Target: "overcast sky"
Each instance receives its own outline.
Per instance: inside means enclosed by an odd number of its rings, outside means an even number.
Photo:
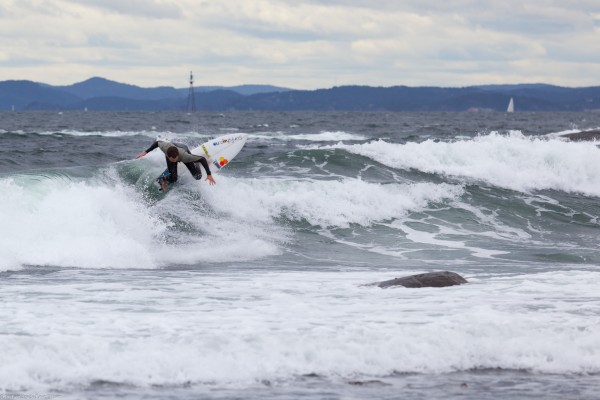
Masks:
[[[204,0],[0,0],[0,80],[25,79],[59,85],[75,83],[95,76],[146,87],[162,86],[187,87],[190,69],[194,72],[197,86],[210,85],[269,84],[299,89],[312,89],[354,84],[377,86],[465,86],[479,84],[522,83],[547,83],[565,86],[600,86],[600,0]]]

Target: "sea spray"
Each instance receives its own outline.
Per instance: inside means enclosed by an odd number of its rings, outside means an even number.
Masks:
[[[340,144],[323,148],[340,148],[355,154],[363,155],[390,167],[409,170],[410,169],[447,176],[468,182],[483,182],[488,185],[526,192],[536,190],[552,189],[596,196],[600,194],[600,160],[598,147],[589,143],[571,143],[563,140],[531,137],[527,137],[519,133],[504,135],[494,133],[463,140],[445,141],[429,140],[419,143],[413,142],[401,144],[377,140],[362,144]]]
[[[0,217],[7,234],[0,243],[0,251],[3,255],[0,268],[4,269],[25,265],[43,265],[73,267],[125,267],[136,268],[157,266],[151,256],[155,238],[163,233],[166,225],[149,213],[138,195],[133,190],[122,185],[110,185],[97,182],[69,178],[64,176],[59,179],[43,175],[35,176],[17,176],[0,179],[0,186],[4,194]]]

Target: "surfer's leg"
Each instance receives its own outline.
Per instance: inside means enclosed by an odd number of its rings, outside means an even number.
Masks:
[[[169,175],[166,179],[171,183],[172,183],[176,182],[178,178],[177,169],[177,162],[172,162],[167,158],[166,157],[167,166],[168,172],[169,170]]]
[[[200,162],[191,162],[189,163],[185,163],[186,167],[187,167],[191,174],[196,180],[200,180],[202,177],[202,173],[200,167]]]

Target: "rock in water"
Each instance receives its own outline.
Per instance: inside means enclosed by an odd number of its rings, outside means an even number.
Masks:
[[[408,288],[435,287],[443,287],[463,284],[468,282],[463,277],[456,273],[448,271],[443,271],[439,272],[432,272],[394,279],[373,284],[381,288],[386,288],[396,286],[402,286]]]
[[[600,130],[590,130],[588,131],[584,131],[578,132],[562,135],[562,136],[567,138],[571,140],[572,141],[596,141],[600,140]]]

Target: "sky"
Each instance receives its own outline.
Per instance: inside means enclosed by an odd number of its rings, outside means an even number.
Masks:
[[[55,85],[68,85],[96,76],[144,87],[171,86],[178,88],[188,87],[190,70],[195,74],[195,86],[231,86],[245,84],[268,84],[297,89],[315,89],[347,85],[392,86],[400,85],[458,87],[487,84],[545,83],[573,87],[600,85],[600,0],[217,0],[0,0],[0,80],[23,79]]]

